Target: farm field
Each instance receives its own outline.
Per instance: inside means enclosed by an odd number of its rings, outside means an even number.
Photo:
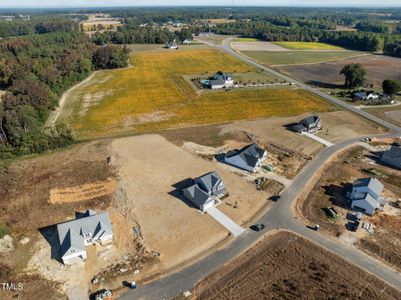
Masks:
[[[350,51],[332,51],[328,50],[326,51],[295,50],[293,51],[289,50],[283,51],[250,51],[246,50],[241,52],[245,53],[244,54],[266,65],[287,65],[308,64],[322,62],[347,58],[355,56],[362,55],[360,52]]]
[[[328,166],[321,173],[320,178],[305,199],[301,199],[298,203],[299,210],[311,223],[318,224],[329,233],[344,238],[351,235],[353,243],[362,250],[379,258],[397,269],[401,271],[401,261],[398,245],[401,241],[401,219],[400,215],[401,211],[396,204],[401,195],[401,171],[382,165],[378,161],[381,151],[388,148],[391,144],[384,145],[371,143],[372,150],[368,150],[359,146],[351,148],[342,153]],[[372,176],[377,177],[384,185],[383,197],[390,203],[384,207],[384,212],[378,212],[372,217],[364,216],[361,222],[371,222],[374,226],[374,231],[371,235],[361,228],[355,233],[348,230],[349,222],[354,220],[346,215],[350,209],[350,202],[346,197],[347,190],[355,179],[369,177]],[[334,221],[327,216],[324,211],[324,207],[334,207],[340,216],[339,221]]]
[[[225,91],[220,91],[198,95],[185,80],[183,74],[209,74],[222,69],[226,72],[234,73],[245,73],[256,72],[254,68],[239,61],[221,52],[214,50],[205,49],[203,50],[144,52],[133,54],[131,58],[132,68],[99,72],[89,81],[72,92],[65,111],[73,111],[72,116],[68,114],[60,117],[69,119],[80,138],[86,138],[136,132],[137,133],[202,124],[214,124],[246,119],[252,119],[263,117],[296,115],[307,112],[319,112],[326,111],[332,108],[329,104],[301,90],[286,88],[248,89]]]
[[[316,42],[274,42],[274,44],[278,45],[285,48],[293,50],[340,50],[345,50],[344,48],[332,45],[326,43]]]
[[[279,232],[265,238],[243,254],[219,269],[200,282],[192,292],[192,299],[321,299],[356,299],[360,298],[373,299],[399,299],[401,295],[399,291],[387,285],[379,279],[351,265],[341,258],[321,248],[317,245],[292,233],[284,232]]]
[[[392,79],[401,80],[401,74],[399,70],[401,67],[401,59],[382,55],[374,55],[370,54],[357,57],[341,59],[334,61],[314,64],[310,64],[289,66],[281,66],[277,68],[283,73],[290,75],[304,82],[325,88],[339,88],[343,87],[344,77],[339,74],[341,70],[346,64],[355,63],[360,63],[366,71],[367,75],[367,82],[372,83],[378,88],[380,88],[383,80],[386,79]]]

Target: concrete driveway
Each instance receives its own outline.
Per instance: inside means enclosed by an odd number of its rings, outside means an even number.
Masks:
[[[214,206],[208,209],[207,210],[207,214],[209,215],[222,225],[232,234],[236,237],[243,233],[245,229],[236,224],[236,223],[227,216],[220,211],[217,207]]]

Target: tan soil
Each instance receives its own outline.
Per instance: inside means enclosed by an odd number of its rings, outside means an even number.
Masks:
[[[232,300],[239,299],[368,299],[400,299],[401,293],[375,277],[348,263],[341,258],[294,234],[285,232],[281,232],[271,236],[260,242],[243,254],[207,277],[198,284],[192,294],[192,299],[228,299]]]
[[[273,118],[250,121],[238,122],[222,126],[222,133],[240,131],[245,131],[268,141],[285,147],[308,156],[313,155],[324,147],[320,144],[304,136],[297,134],[286,129],[285,125],[297,122],[309,115],[305,114],[299,116],[284,118]],[[377,126],[366,121],[346,111],[336,111],[318,114],[322,121],[322,130],[318,135],[329,141],[334,143],[367,134],[377,134],[384,131],[377,128]]]
[[[144,135],[114,140],[112,144],[113,162],[119,171],[121,188],[126,192],[127,197],[119,206],[128,212],[132,219],[140,225],[142,235],[149,249],[159,252],[161,261],[160,270],[174,266],[202,253],[215,245],[228,236],[227,230],[208,215],[200,214],[198,210],[190,206],[182,198],[176,188],[177,184],[185,180],[199,176],[211,171],[217,171],[223,179],[227,188],[229,195],[218,208],[239,224],[246,222],[262,207],[266,204],[266,193],[256,190],[255,185],[248,182],[239,176],[227,170],[224,166],[212,161],[203,159],[172,144],[159,135]],[[226,204],[227,203],[237,203],[237,208]]]
[[[111,195],[116,187],[116,180],[111,178],[106,179],[108,180],[98,182],[90,183],[78,186],[59,189],[60,188],[51,189],[50,194],[49,203],[55,204],[56,203],[67,203],[83,201],[89,200],[104,196]]]

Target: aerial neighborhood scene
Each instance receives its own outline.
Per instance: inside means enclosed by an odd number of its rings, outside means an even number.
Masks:
[[[195,1],[131,0],[23,0],[12,2],[0,1],[0,300],[25,299],[43,300],[220,299],[401,299],[401,2],[397,0],[324,1],[308,0]]]

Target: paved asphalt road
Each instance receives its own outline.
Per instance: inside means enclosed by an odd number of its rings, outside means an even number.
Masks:
[[[292,209],[299,195],[317,172],[333,155],[346,148],[359,143],[360,139],[355,138],[334,145],[323,150],[296,176],[292,182],[284,191],[279,202],[257,221],[266,225],[265,232],[277,228],[292,231],[311,240],[326,249],[342,257],[353,264],[376,276],[401,291],[401,275],[388,267],[362,252],[352,247],[341,243],[318,232],[309,229],[295,218]],[[119,298],[124,300],[139,299],[170,299],[185,291],[193,288],[195,284],[210,273],[239,255],[262,237],[261,233],[248,230],[238,237],[226,247],[177,272],[150,283],[135,290],[130,290]],[[379,119],[348,104],[285,76],[255,62],[233,51],[229,45],[230,40],[225,40],[222,46],[224,50],[242,60],[276,76],[291,82],[335,104],[352,111],[391,130],[395,134],[401,134],[401,128]]]

